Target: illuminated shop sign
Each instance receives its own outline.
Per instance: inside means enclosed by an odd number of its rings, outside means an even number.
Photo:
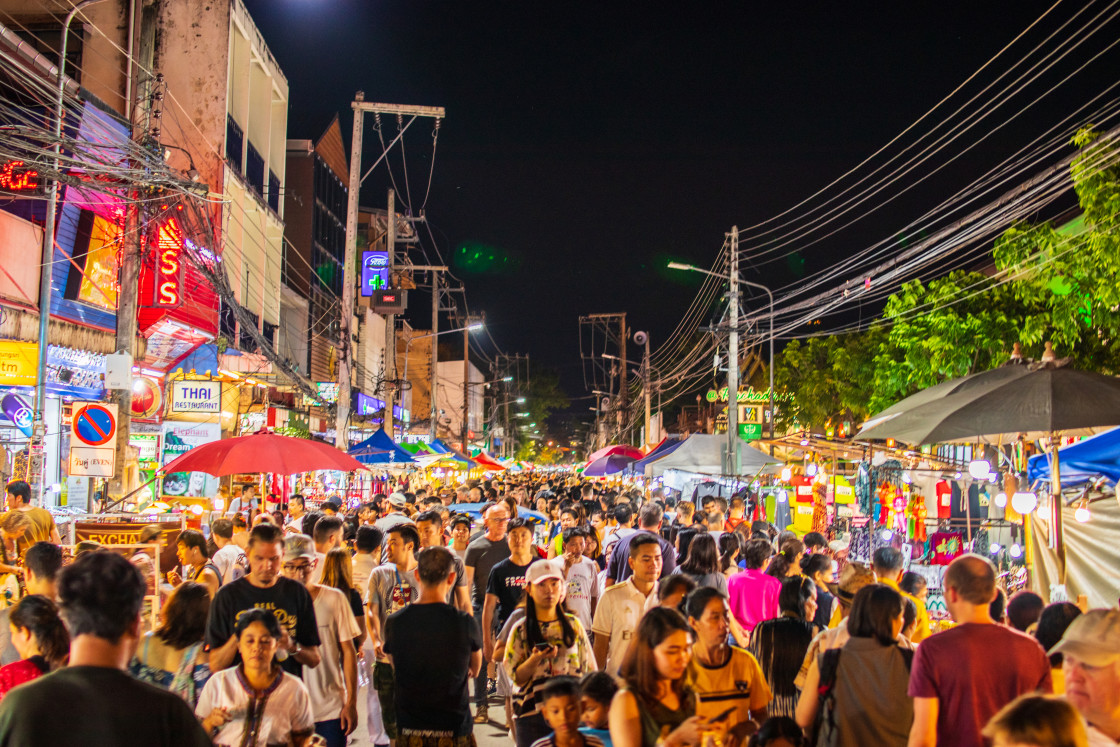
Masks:
[[[385,251],[364,251],[362,254],[360,295],[364,297],[371,297],[375,291],[386,289],[389,285],[389,253]]]
[[[42,189],[42,180],[38,171],[33,168],[26,166],[25,162],[20,160],[11,160],[0,164],[0,190],[11,192],[30,193],[39,193]]]
[[[172,216],[159,228],[157,238],[156,277],[156,290],[155,305],[164,308],[178,307],[183,302],[181,293],[183,233],[178,221]]]

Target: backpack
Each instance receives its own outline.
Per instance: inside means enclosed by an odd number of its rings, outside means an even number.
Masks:
[[[838,731],[835,721],[835,698],[834,689],[842,647],[825,651],[821,658],[818,691],[819,705],[817,715],[809,736],[808,744],[814,747],[834,747],[838,742]],[[899,648],[908,672],[911,668],[914,650]]]

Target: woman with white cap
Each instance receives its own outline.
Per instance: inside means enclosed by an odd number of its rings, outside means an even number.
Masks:
[[[597,668],[592,648],[586,632],[577,617],[566,610],[563,604],[565,586],[562,563],[541,560],[530,565],[525,576],[527,591],[524,619],[514,625],[506,645],[504,666],[514,686],[515,737],[518,747],[528,747],[537,739],[548,736],[551,730],[543,718],[539,692],[549,678],[561,675],[581,676]]]

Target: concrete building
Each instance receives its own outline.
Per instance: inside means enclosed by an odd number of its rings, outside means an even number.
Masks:
[[[464,392],[464,361],[439,361],[437,365],[437,400],[440,411],[440,434],[446,432],[453,441],[457,442],[461,441]],[[473,441],[482,437],[485,376],[474,364],[470,363],[468,367],[468,438]]]
[[[206,186],[214,201],[211,216],[219,246],[206,248],[221,254],[236,300],[248,310],[266,339],[273,340],[280,317],[281,276],[288,83],[241,0],[107,0],[84,9],[71,25],[67,71],[88,98],[142,132],[152,132],[164,146],[168,164]],[[0,10],[13,32],[23,37],[47,59],[56,62],[63,15],[70,5],[52,0],[0,0]],[[219,332],[228,345],[251,351],[257,347],[227,310],[222,310]]]

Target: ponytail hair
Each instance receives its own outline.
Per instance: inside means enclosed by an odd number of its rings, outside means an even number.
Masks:
[[[741,553],[741,545],[742,547],[741,535],[733,531],[734,532],[726,532],[720,536],[718,544],[720,556],[720,571],[726,573],[732,563]]]
[[[48,662],[51,670],[65,666],[69,658],[70,636],[59,614],[58,608],[52,600],[42,595],[27,595],[11,608],[9,619],[13,627],[28,630],[34,638],[42,655]]]
[[[787,540],[782,544],[780,552],[772,559],[766,573],[774,577],[781,579],[787,576],[790,568],[797,562],[797,557],[805,552],[805,545],[799,540],[795,538]]]

